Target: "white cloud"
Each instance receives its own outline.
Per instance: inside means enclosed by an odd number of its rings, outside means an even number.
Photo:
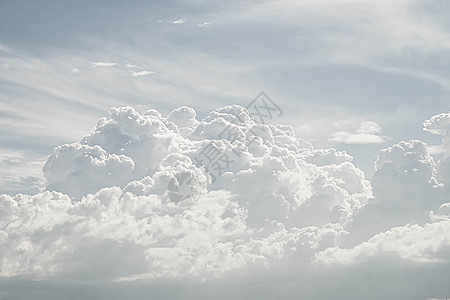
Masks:
[[[137,71],[132,73],[132,77],[140,77],[147,76],[151,74],[152,74],[156,73],[152,71]]]
[[[397,226],[402,226],[411,222],[423,224],[428,220],[428,214],[430,210],[435,210],[442,204],[449,200],[444,197],[445,189],[437,176],[436,164],[429,152],[426,144],[417,140],[412,140],[408,142],[402,142],[386,149],[381,150],[375,164],[376,171],[373,176],[371,183],[373,190],[374,198],[354,216],[352,240],[360,242],[364,241],[376,234]]]
[[[424,120],[423,126],[424,124],[424,130],[434,134],[436,134],[444,136],[449,128],[450,128],[450,112],[448,113],[443,113],[436,115],[425,121]]]
[[[428,223],[422,226],[416,224],[393,228],[385,232],[376,235],[367,241],[352,248],[348,249],[342,249],[338,247],[329,248],[322,252],[316,254],[314,261],[327,264],[352,264],[359,263],[373,259],[382,260],[394,255],[401,260],[406,260],[423,263],[432,263],[447,262],[450,258],[447,251],[450,246],[450,222],[447,215],[445,220],[432,223]]]
[[[442,113],[432,117],[424,122],[424,130],[434,134],[442,135],[443,137],[441,145],[436,145],[431,148],[435,154],[442,154],[442,159],[436,163],[437,176],[439,180],[446,183],[450,183],[450,118],[450,113]]]
[[[202,22],[204,23],[199,23],[198,26],[201,27],[211,27],[209,26],[213,23],[209,22]]]
[[[182,24],[186,22],[187,20],[186,18],[182,18],[174,21],[171,22],[174,24]]]
[[[307,262],[315,251],[334,245],[339,237],[345,235],[353,216],[367,201],[371,194],[371,189],[362,172],[352,165],[347,154],[333,150],[314,150],[311,144],[295,137],[293,129],[288,126],[261,125],[254,122],[244,108],[236,105],[215,110],[201,121],[196,121],[196,112],[191,108],[183,107],[173,110],[166,118],[153,108],[141,114],[130,107],[111,108],[109,118],[101,118],[91,133],[78,143],[57,147],[44,168],[48,190],[67,193],[46,192],[30,196],[1,196],[0,201],[0,237],[7,246],[2,249],[1,276],[26,276],[46,278],[63,274],[75,274],[80,267],[94,274],[100,264],[121,258],[97,256],[105,248],[135,253],[126,268],[116,263],[107,277],[120,281],[141,278],[179,277],[208,278],[225,276],[234,270],[247,270],[270,267],[291,256]],[[241,152],[222,176],[217,175],[215,182],[194,163],[196,155],[211,141],[231,157],[233,150]],[[168,194],[168,186],[182,173],[194,176],[199,193],[196,199],[188,198],[178,203]],[[239,140],[231,145],[229,140],[218,136],[231,125],[236,130]],[[249,128],[258,133],[254,142],[247,144],[253,138]],[[85,257],[84,252],[92,253],[91,258]],[[22,222],[20,226],[11,226],[18,222]]]
[[[71,69],[71,72],[74,74],[76,74],[80,72],[80,70],[79,69],[74,67],[74,68]]]
[[[359,128],[355,132],[343,131],[338,131],[330,135],[328,139],[329,141],[337,143],[350,144],[379,144],[385,142],[386,138],[380,135],[381,133],[381,128],[378,123],[370,121],[362,121]]]
[[[379,144],[385,142],[384,138],[380,136],[371,134],[355,134],[343,131],[339,131],[339,132],[334,133],[330,136],[328,140],[332,142],[347,144]]]
[[[215,135],[229,125],[238,129],[240,138],[245,141],[245,125],[229,124],[235,114],[217,110],[207,120],[198,119],[190,109],[180,109],[167,116],[154,111],[138,114],[120,109],[99,123],[85,139],[56,154],[48,189],[57,184],[79,199],[71,200],[62,195],[43,193],[34,196],[19,196],[0,200],[0,262],[4,276],[52,276],[75,274],[72,278],[130,280],[137,278],[227,276],[246,284],[262,272],[255,272],[246,278],[251,265],[276,270],[273,280],[253,285],[274,293],[289,293],[289,287],[305,284],[317,287],[311,297],[300,289],[290,295],[313,298],[337,281],[348,290],[364,289],[368,295],[358,297],[339,297],[338,294],[328,298],[376,298],[371,292],[385,291],[385,282],[394,282],[393,290],[410,289],[412,297],[393,297],[395,299],[421,298],[425,285],[445,291],[446,272],[443,279],[431,282],[428,275],[445,268],[446,242],[438,238],[448,239],[447,206],[439,201],[448,201],[448,166],[445,159],[434,162],[429,156],[432,152],[413,140],[381,153],[372,185],[375,191],[371,196],[371,185],[351,162],[351,156],[333,149],[315,149],[306,142],[294,137],[289,129],[273,126],[242,152],[242,157],[215,184],[201,179],[202,196],[195,202],[175,205],[163,194],[179,172],[202,173],[192,165],[192,154],[212,140],[225,149],[228,142],[218,140]],[[155,37],[154,43],[165,47],[142,48],[141,59],[133,57],[145,66],[154,61],[169,84],[145,85],[142,81],[131,80],[130,70],[99,81],[67,73],[73,63],[68,57],[58,57],[54,61],[13,58],[6,61],[14,68],[3,73],[5,81],[43,94],[47,100],[55,97],[54,105],[44,105],[49,112],[36,117],[42,104],[33,95],[5,95],[1,105],[21,109],[34,119],[20,119],[22,132],[33,129],[38,140],[43,133],[56,132],[52,144],[81,137],[92,123],[92,115],[100,115],[105,106],[147,102],[141,96],[152,99],[152,105],[166,105],[164,111],[177,100],[210,99],[211,95],[220,95],[228,101],[251,97],[254,88],[249,82],[266,82],[255,74],[270,74],[270,79],[287,78],[275,72],[286,67],[290,70],[300,70],[306,63],[314,71],[317,66],[361,67],[383,72],[383,76],[400,75],[394,79],[406,79],[412,76],[448,85],[443,54],[450,47],[442,10],[430,14],[429,11],[440,7],[435,3],[419,9],[417,1],[262,1],[243,5],[244,9],[218,10],[216,16],[203,16],[229,26],[231,29],[242,28],[244,47],[225,40],[219,54],[205,56],[199,49],[187,50],[180,58],[179,44],[173,44],[173,40]],[[354,274],[340,268],[327,269],[334,276],[320,278],[306,264],[315,253],[345,249],[342,259],[363,264]],[[334,130],[344,132],[331,137],[340,143],[378,143],[383,138],[376,125]],[[127,53],[137,50],[122,44],[125,39],[146,45],[147,34],[128,36],[131,32],[123,32],[115,48],[111,40],[96,42],[100,52]],[[271,31],[281,30],[292,47],[263,47],[275,44],[266,39],[261,43],[257,27],[271,19]],[[396,110],[397,99],[407,98],[417,116],[424,105],[409,101],[409,97],[394,97],[391,117],[402,121],[409,109]],[[27,170],[18,171],[4,160],[3,171],[10,169],[18,172],[0,178],[9,182],[27,182]],[[370,260],[371,252],[386,264],[376,264],[380,271],[387,263],[394,279],[372,270],[364,263]],[[361,223],[388,226],[367,231],[367,237],[359,238],[355,218],[374,217]],[[330,87],[322,87],[332,81],[321,80],[305,83],[301,91],[316,85],[325,93]],[[295,269],[295,274],[306,274],[304,280],[295,281],[282,272],[290,267]],[[217,282],[211,295],[229,296]],[[419,262],[428,272],[417,272],[420,276],[411,276]],[[279,49],[289,49],[294,56],[279,55]],[[444,135],[443,128],[430,126],[430,130]],[[422,94],[429,92],[423,85],[414,86]],[[322,105],[336,107],[336,98]],[[226,272],[238,271],[242,277],[232,276]],[[432,209],[432,222],[424,221]],[[290,27],[297,39],[289,39]],[[290,92],[282,85],[284,98]],[[69,78],[60,75],[57,71],[59,67]],[[31,284],[42,289],[42,281]],[[234,56],[237,45],[243,51]],[[382,237],[374,238],[371,235],[382,232]],[[106,190],[96,193],[100,187],[108,186]],[[390,88],[374,80],[379,87]],[[405,90],[395,84],[395,91]],[[408,136],[413,136],[413,129],[408,129]],[[204,43],[193,43],[204,49]],[[402,261],[404,269],[394,262]],[[331,92],[341,91],[336,85]],[[448,151],[445,144],[437,146]],[[432,261],[442,261],[437,267]],[[82,183],[83,178],[93,186]],[[359,108],[368,109],[360,102]]]
[[[110,67],[118,65],[116,64],[118,63],[108,62],[92,62],[92,66],[95,67]]]
[[[361,123],[360,127],[357,131],[358,134],[371,134],[376,135],[381,133],[381,127],[378,123],[371,121],[365,121]]]
[[[443,146],[441,145],[430,145],[428,146],[429,150],[429,151],[431,155],[435,155],[443,153],[444,149],[443,151]]]
[[[126,66],[128,68],[138,68],[136,67],[138,66],[133,63],[127,63]]]
[[[53,190],[62,192],[78,198],[89,193],[94,193],[104,186],[122,186],[128,183],[135,166],[133,160],[124,155],[109,154],[100,147],[96,146],[91,147],[87,145],[72,144],[70,145],[65,145],[55,148],[54,153],[48,160],[43,169],[46,178],[48,182],[47,188]]]
[[[357,213],[354,219],[353,228],[350,232],[353,242],[347,243],[351,247],[339,246],[332,247],[315,254],[315,263],[328,265],[333,264],[343,265],[367,263],[372,261],[381,262],[389,261],[399,269],[403,268],[405,262],[434,263],[448,263],[450,259],[448,252],[450,245],[450,205],[448,195],[448,179],[440,175],[436,168],[439,164],[444,171],[449,173],[450,166],[446,164],[445,160],[435,163],[429,152],[426,144],[420,141],[414,140],[407,142],[402,142],[381,151],[375,165],[377,171],[373,177],[372,184],[374,191],[374,199]]]
[[[182,105],[166,116],[153,108],[140,113],[130,107],[116,107],[111,109],[108,117],[101,118],[91,132],[78,143],[57,147],[44,167],[48,191],[32,195],[0,196],[0,277],[52,280],[56,278],[75,280],[80,277],[119,283],[131,281],[175,278],[192,282],[209,281],[214,278],[248,278],[265,271],[312,274],[318,271],[347,272],[345,268],[373,261],[389,262],[393,269],[403,273],[402,262],[418,262],[429,265],[438,262],[448,262],[450,221],[445,182],[440,181],[434,160],[429,154],[427,145],[420,141],[401,142],[380,152],[372,184],[365,179],[364,173],[353,165],[351,155],[334,149],[314,149],[311,144],[297,137],[292,127],[283,125],[264,125],[256,123],[242,106],[230,105],[213,111],[200,121],[194,109]],[[210,171],[217,176],[214,182],[195,160],[211,142],[233,160],[221,176],[213,172],[214,167],[210,165]],[[372,123],[364,123],[357,134],[380,134],[380,128]],[[171,197],[171,191],[188,194],[183,199]],[[9,155],[10,162],[22,159],[18,153]],[[196,180],[181,182],[182,177],[187,174]],[[236,134],[236,141],[232,142],[230,132]],[[108,272],[102,272],[104,265],[109,265]],[[192,189],[182,189],[185,183]]]

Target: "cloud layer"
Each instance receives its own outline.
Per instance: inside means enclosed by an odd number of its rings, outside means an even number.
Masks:
[[[400,143],[381,151],[375,164],[376,172],[371,183],[365,179],[364,173],[352,164],[352,156],[334,149],[314,149],[311,144],[295,136],[292,127],[284,125],[265,125],[257,123],[243,106],[233,105],[213,110],[202,120],[197,120],[195,111],[188,107],[179,107],[165,116],[153,109],[140,113],[131,107],[114,107],[80,142],[57,147],[44,166],[44,173],[47,180],[47,191],[34,195],[0,196],[0,276],[46,280],[56,278],[126,282],[139,280],[178,279],[199,281],[230,278],[238,273],[245,277],[260,271],[281,270],[292,273],[350,267],[378,260],[383,262],[394,257],[400,269],[402,262],[431,264],[448,261],[450,219],[448,197],[448,166],[445,159],[436,163],[423,142],[414,140]],[[379,129],[372,123],[360,129],[370,133],[378,133]]]

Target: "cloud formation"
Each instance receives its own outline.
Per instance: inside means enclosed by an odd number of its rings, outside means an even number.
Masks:
[[[145,71],[137,71],[132,73],[132,77],[138,77],[147,76],[151,74],[152,74],[156,73],[152,71],[147,71],[143,70]],[[128,65],[127,66],[128,68]]]
[[[34,196],[1,196],[3,238],[6,246],[3,250],[2,275],[42,277],[77,273],[70,265],[76,265],[87,270],[95,267],[95,261],[86,258],[82,253],[89,251],[97,252],[105,246],[135,252],[136,256],[125,271],[118,267],[108,276],[120,281],[139,278],[182,277],[211,278],[237,269],[266,268],[282,260],[287,255],[299,255],[305,260],[313,250],[333,245],[336,238],[345,234],[354,214],[366,203],[371,195],[371,189],[362,172],[353,165],[347,154],[333,150],[316,150],[308,143],[296,137],[291,126],[258,125],[242,106],[228,106],[212,112],[201,121],[196,120],[196,113],[192,108],[180,107],[164,118],[157,110],[148,110],[141,114],[130,107],[111,108],[110,117],[100,119],[94,129],[81,142],[57,147],[49,158],[44,168],[48,191]],[[234,160],[213,182],[211,173],[205,173],[203,167],[193,163],[201,150],[211,142]],[[168,192],[169,184],[183,172],[195,177],[200,196],[175,203]],[[220,137],[221,132],[231,128],[235,129],[238,139],[234,142]]]
[[[186,18],[182,18],[174,21],[171,22],[174,24],[182,24],[186,22],[187,20]]]
[[[110,67],[118,65],[116,64],[118,63],[108,62],[92,62],[92,66],[95,67]]]
[[[43,167],[47,183],[46,191],[33,195],[0,196],[0,277],[19,277],[44,280],[58,277],[67,280],[78,278],[123,282],[142,280],[175,279],[202,281],[217,278],[231,278],[237,274],[245,277],[260,271],[293,272],[353,268],[360,264],[396,258],[392,268],[401,268],[401,262],[430,264],[448,261],[450,219],[446,176],[440,176],[437,166],[448,173],[448,166],[441,161],[435,162],[425,143],[415,140],[400,143],[381,151],[375,163],[376,171],[371,182],[365,179],[364,173],[353,165],[351,155],[334,149],[316,149],[309,143],[297,137],[292,127],[257,123],[243,106],[231,105],[213,111],[200,121],[194,109],[182,105],[165,116],[153,108],[140,113],[131,107],[113,107],[80,142],[58,146]],[[357,133],[378,134],[380,129],[375,123],[364,123]],[[213,164],[213,153],[211,149],[218,150]],[[101,271],[107,265],[108,273]]]
[[[350,144],[379,144],[384,142],[387,140],[381,134],[381,128],[379,124],[375,122],[371,121],[365,121],[360,123],[360,127],[355,132],[343,131],[339,131],[332,134],[328,139],[329,141],[337,143]]]
[[[199,23],[198,26],[201,27],[211,27],[209,26],[213,23],[209,22],[202,22],[204,23]]]
[[[436,134],[444,136],[450,126],[450,112],[448,113],[443,113],[436,115],[425,121],[424,120],[423,126],[424,124],[424,130],[429,132],[433,134]]]

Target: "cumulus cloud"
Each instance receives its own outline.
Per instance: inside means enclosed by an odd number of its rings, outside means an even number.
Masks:
[[[439,177],[436,168],[442,161],[435,162],[431,156],[425,143],[415,140],[403,142],[381,151],[375,165],[377,171],[373,177],[372,184],[374,192],[374,199],[361,209],[355,217],[351,233],[353,242],[346,244],[353,247],[332,247],[315,255],[315,261],[320,264],[352,264],[376,260],[390,259],[394,256],[400,260],[425,263],[442,262],[447,262],[450,258],[447,254],[450,245],[448,235],[449,223],[448,182]],[[448,173],[448,165],[442,166]]]
[[[375,164],[376,171],[373,176],[371,184],[375,196],[358,213],[354,218],[352,236],[352,242],[365,240],[376,234],[397,226],[401,226],[411,222],[423,224],[427,221],[430,210],[435,210],[443,203],[447,201],[444,196],[445,190],[442,184],[438,181],[435,161],[429,152],[426,144],[417,140],[412,140],[408,142],[403,141],[391,147],[381,150]]]
[[[112,108],[109,117],[100,119],[90,134],[77,143],[59,146],[49,158],[44,168],[48,191],[32,196],[4,196],[0,197],[2,221],[1,238],[6,246],[2,248],[1,276],[29,276],[36,278],[90,273],[110,259],[122,260],[118,257],[99,257],[95,253],[101,253],[107,248],[119,253],[135,253],[127,265],[116,263],[107,278],[124,281],[142,278],[181,277],[209,278],[223,276],[234,270],[252,270],[256,268],[268,268],[290,257],[298,257],[298,261],[307,262],[314,252],[335,245],[338,238],[345,235],[354,215],[368,200],[371,195],[370,184],[364,178],[364,174],[351,163],[351,156],[333,149],[316,150],[307,142],[296,137],[292,127],[279,125],[264,125],[256,123],[245,108],[236,105],[214,110],[201,121],[196,120],[196,112],[190,107],[179,107],[165,117],[153,108],[141,114],[130,107]],[[214,145],[233,160],[226,169],[221,173],[214,173],[214,166],[200,165],[195,161],[208,145]],[[179,174],[187,174],[196,180],[186,182],[194,186],[198,193],[181,198],[171,197],[173,185],[177,193],[183,193],[182,186],[185,182]],[[237,137],[234,141],[228,130],[233,130]],[[93,253],[90,259],[85,253]]]
[[[450,223],[447,219],[446,221],[428,223],[423,226],[416,224],[393,228],[385,232],[378,234],[366,242],[360,244],[353,248],[347,249],[336,247],[329,248],[315,255],[315,261],[318,262],[328,264],[336,263],[341,264],[346,264],[362,262],[371,259],[381,259],[393,255],[402,260],[407,260],[415,262],[428,263],[446,262],[450,259],[448,252],[450,245],[449,241]]]
[[[354,132],[344,131],[339,131],[332,134],[328,139],[329,141],[338,143],[349,144],[379,144],[385,142],[386,138],[381,135],[381,128],[379,124],[375,122],[369,121],[365,121],[360,124],[360,128]]]
[[[59,146],[55,149],[53,154],[46,163],[43,170],[48,182],[47,188],[53,190],[63,192],[78,198],[88,193],[92,193],[107,185],[117,185],[121,186],[129,182],[130,178],[135,166],[133,160],[127,156],[123,155],[110,154],[98,146],[93,146],[77,144]]]
[[[371,182],[365,179],[365,174],[352,163],[352,157],[345,152],[332,149],[316,149],[308,142],[297,137],[292,126],[261,124],[255,121],[243,106],[231,105],[213,110],[199,121],[193,108],[182,106],[165,115],[152,108],[140,113],[131,107],[113,107],[80,142],[57,146],[43,168],[47,183],[46,191],[32,195],[0,196],[0,276],[44,280],[58,277],[68,280],[79,278],[123,282],[174,278],[192,280],[196,282],[218,278],[231,278],[237,274],[249,278],[253,274],[270,270],[296,273],[348,267],[372,261],[386,261],[394,256],[397,262],[419,262],[425,264],[448,261],[450,219],[447,182],[440,179],[437,165],[424,142],[414,140],[399,143],[381,151],[375,163],[376,171]],[[364,123],[355,134],[380,134],[380,129],[376,123]]]
[[[425,225],[413,224],[408,224],[403,226],[395,227],[374,236],[367,241],[360,244],[352,248],[331,247],[315,255],[315,262],[323,264],[352,264],[359,263],[370,260],[382,260],[393,255],[401,260],[424,263],[439,263],[448,262],[450,258],[448,250],[450,249],[450,203],[445,203],[440,205],[435,214],[432,210],[429,215],[430,219]]]

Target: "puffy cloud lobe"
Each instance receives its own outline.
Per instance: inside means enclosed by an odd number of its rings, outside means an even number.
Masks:
[[[375,195],[378,201],[396,202],[407,201],[407,205],[423,205],[427,208],[430,208],[433,200],[427,199],[420,199],[422,193],[428,193],[430,189],[437,189],[438,185],[434,160],[429,153],[427,145],[420,141],[412,140],[408,142],[401,142],[398,144],[381,151],[378,158],[375,163],[376,172],[373,178],[372,183]]]
[[[135,165],[132,159],[127,156],[108,153],[99,146],[93,146],[77,144],[59,146],[54,150],[54,154],[50,156],[43,170],[48,182],[47,188],[50,190],[59,191],[73,196],[79,198],[87,193],[95,193],[104,186],[113,185],[122,186],[128,183],[134,170]]]
[[[196,119],[196,113],[194,109],[185,106],[181,106],[171,112],[168,116],[168,121],[173,123],[177,126],[179,130],[181,135],[185,137],[191,133],[199,123]]]
[[[315,262],[320,265],[341,264],[354,264],[369,261],[384,261],[396,257],[398,263],[402,260],[418,262],[448,262],[450,258],[447,253],[450,246],[448,233],[450,224],[448,189],[447,182],[441,182],[436,170],[434,160],[429,154],[427,145],[420,141],[403,142],[381,151],[375,165],[377,171],[374,175],[372,183],[374,190],[374,199],[361,209],[355,217],[350,233],[351,239],[348,239],[339,246],[331,247],[315,255]],[[437,165],[442,165],[442,161],[438,161]]]
[[[408,142],[402,142],[386,149],[381,150],[375,164],[376,171],[373,176],[371,184],[373,189],[374,196],[357,214],[352,225],[351,238],[346,241],[349,245],[366,240],[377,233],[385,231],[395,226],[401,226],[411,222],[416,222],[423,224],[427,221],[429,211],[436,209],[445,201],[443,186],[437,180],[434,160],[429,153],[427,145],[420,141],[412,140]]]
[[[234,160],[230,165],[229,172],[211,186],[227,189],[235,193],[238,200],[249,212],[249,223],[256,226],[267,220],[276,220],[290,226],[324,225],[331,221],[346,224],[351,221],[352,214],[362,206],[372,194],[369,183],[364,180],[364,174],[350,163],[351,158],[344,153],[333,150],[314,150],[311,144],[295,137],[292,127],[256,124],[248,115],[245,109],[239,106],[229,106],[210,113],[197,127],[189,137],[196,140],[214,139],[218,141],[217,145],[230,157]],[[240,155],[234,155],[232,150],[226,151],[228,144],[222,140],[235,135]],[[342,183],[352,176],[354,187]],[[321,161],[322,166],[318,166],[307,161]]]
[[[100,119],[90,135],[84,138],[81,143],[93,146],[100,146],[106,151],[110,153],[125,155],[131,158],[136,164],[134,178],[140,178],[145,175],[152,174],[157,167],[160,161],[172,151],[172,149],[177,147],[174,141],[176,137],[167,126],[171,125],[161,119],[151,111],[147,114],[140,114],[130,107],[124,107],[120,108],[112,108],[110,111],[111,119],[104,118]]]

